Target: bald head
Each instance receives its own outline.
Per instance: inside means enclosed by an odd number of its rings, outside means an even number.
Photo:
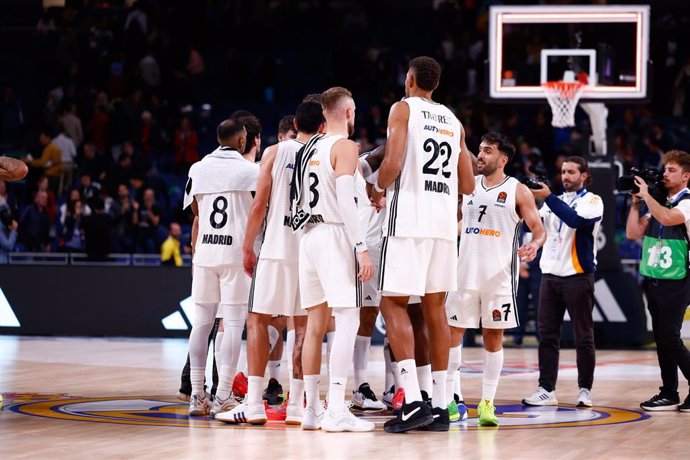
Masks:
[[[243,124],[239,121],[235,119],[227,119],[220,123],[217,129],[217,139],[219,144],[223,147],[229,147],[234,149],[243,154],[246,143],[247,133]]]

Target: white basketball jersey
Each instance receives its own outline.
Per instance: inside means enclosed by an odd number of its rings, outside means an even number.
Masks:
[[[309,205],[311,209],[311,216],[306,227],[321,223],[342,224],[343,221],[337,200],[335,177],[335,172],[331,162],[331,151],[334,144],[344,137],[339,135],[330,135],[318,141],[316,145],[316,151],[310,160],[306,173],[305,180],[309,180]]]
[[[464,195],[462,207],[462,227],[460,241],[458,267],[458,289],[469,289],[501,295],[515,295],[517,288],[519,259],[516,253],[519,239],[521,220],[516,210],[516,192],[519,181],[512,177],[508,177],[499,184],[487,189],[483,183],[484,175],[475,176],[475,189],[472,195]]]
[[[265,232],[259,255],[261,259],[284,259],[294,261],[298,261],[300,232],[296,233],[292,231],[290,220],[290,185],[293,176],[296,153],[305,145],[297,140],[287,140],[278,144],[278,149],[271,173],[272,177],[272,186],[266,219]]]
[[[437,238],[456,241],[457,232],[458,179],[457,170],[460,149],[461,124],[452,112],[445,106],[422,98],[412,97],[404,100],[410,107],[407,138],[403,158],[403,165],[399,176],[387,191],[387,207],[384,234],[390,236],[425,238]]]
[[[251,192],[245,191],[232,191],[195,195],[199,210],[199,230],[192,264],[203,267],[214,267],[232,265],[242,265],[242,248],[249,211],[253,200]]]
[[[365,242],[370,251],[374,251],[378,252],[381,244],[383,223],[385,219],[385,212],[376,212],[375,208],[371,206],[369,198],[366,191],[366,181],[358,172],[355,177],[355,182],[357,197],[357,202],[360,224],[365,232]]]

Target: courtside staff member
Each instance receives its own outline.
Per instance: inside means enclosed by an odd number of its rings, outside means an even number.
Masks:
[[[690,352],[685,346],[680,336],[684,316],[690,297],[690,283],[688,275],[688,240],[690,233],[690,191],[687,187],[690,176],[690,153],[674,150],[665,154],[662,159],[664,167],[663,181],[668,194],[665,206],[656,201],[649,193],[648,186],[642,178],[635,176],[635,182],[641,191],[634,195],[626,226],[626,236],[630,239],[637,239],[644,235],[640,271],[645,277],[643,288],[646,294],[652,323],[662,381],[659,393],[640,405],[643,410],[654,411],[677,410],[690,413],[690,394],[681,405],[678,390],[678,368],[690,382]],[[639,207],[642,200],[646,203],[649,212],[640,218]]]
[[[570,156],[564,162],[561,169],[562,181],[565,192],[559,196],[553,195],[544,183],[541,189],[532,190],[535,197],[546,202],[540,211],[547,234],[540,263],[542,274],[538,312],[538,325],[540,337],[539,350],[539,387],[533,395],[522,400],[525,405],[558,405],[555,392],[558,371],[561,331],[565,311],[570,315],[577,358],[579,392],[576,404],[581,407],[592,407],[591,392],[595,363],[595,352],[592,314],[594,301],[594,274],[596,267],[596,241],[603,213],[603,203],[599,196],[590,192],[585,187],[591,183],[587,160],[579,156]]]

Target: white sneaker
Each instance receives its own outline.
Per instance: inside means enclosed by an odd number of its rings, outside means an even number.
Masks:
[[[577,407],[592,407],[591,390],[584,388],[579,388],[579,394],[577,400]]]
[[[375,395],[371,389],[368,383],[364,383],[359,386],[358,391],[353,391],[352,403],[355,408],[362,410],[384,410],[387,406],[382,402],[377,400]]]
[[[352,432],[362,432],[373,431],[375,427],[375,424],[361,419],[355,416],[350,412],[346,410],[339,414],[333,415],[327,410],[322,422],[322,430],[329,432],[343,432],[347,431]]]
[[[216,420],[232,424],[247,423],[255,425],[262,425],[266,423],[267,417],[263,402],[256,404],[250,404],[242,403],[230,411],[218,413],[215,417]]]
[[[322,423],[324,416],[325,411],[322,410],[319,414],[316,414],[312,408],[308,407],[304,412],[302,417],[301,428],[304,430],[317,430],[321,429]]]
[[[393,398],[395,394],[395,387],[391,386],[390,390],[386,391],[382,394],[382,398],[381,400],[385,406],[389,409],[392,409],[392,404]]]
[[[286,410],[286,417],[285,421],[286,425],[301,425],[303,418],[304,414],[304,410],[301,404],[288,404]]]
[[[210,400],[204,396],[198,395],[196,394],[191,396],[189,408],[189,416],[203,416],[208,415],[210,406]]]
[[[528,398],[523,399],[522,403],[529,406],[552,406],[559,405],[555,395],[555,391],[549,392],[540,386],[534,394]]]
[[[232,409],[238,405],[235,399],[232,394],[227,398],[223,400],[217,397],[214,399],[210,409],[210,415],[213,417],[222,412],[226,412]]]

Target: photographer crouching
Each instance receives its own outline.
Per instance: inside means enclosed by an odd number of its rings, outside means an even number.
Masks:
[[[687,187],[690,176],[690,153],[674,150],[665,154],[661,160],[664,166],[663,181],[668,197],[665,204],[661,204],[650,194],[648,184],[638,175],[634,180],[639,192],[632,191],[633,198],[626,226],[626,236],[630,239],[637,239],[644,236],[640,268],[640,273],[644,276],[643,289],[646,293],[661,374],[662,384],[659,394],[640,404],[641,408],[648,411],[660,411],[677,410],[690,413],[690,394],[681,405],[678,390],[678,368],[690,382],[690,352],[685,346],[680,336],[685,311],[690,301],[690,278],[688,274],[688,244],[690,232],[690,191]],[[648,212],[640,217],[641,200],[646,204]]]

